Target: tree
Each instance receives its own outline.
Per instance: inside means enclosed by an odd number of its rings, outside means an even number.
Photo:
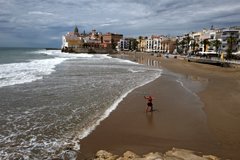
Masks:
[[[192,48],[194,54],[196,51],[196,47],[200,47],[199,46],[195,39],[192,40],[193,44],[192,42],[190,45]]]
[[[130,50],[132,50],[132,51],[137,49],[138,44],[139,42],[135,39],[130,39],[129,43],[130,41],[130,45],[128,46],[130,46]]]
[[[139,39],[139,43],[137,44],[141,44],[140,45],[138,49],[141,51],[143,51],[142,42],[143,38],[144,37],[140,36],[137,38]]]
[[[189,35],[188,36],[184,38],[186,46],[186,52],[190,51],[189,50],[189,46],[190,42],[192,39]]]
[[[212,44],[215,48],[215,50],[216,54],[219,50],[219,48],[220,48],[222,43],[220,43],[222,42],[218,40],[214,40],[212,43]]]
[[[201,45],[202,43],[204,47],[204,50],[203,51],[205,52],[207,47],[210,43],[208,39],[203,39],[205,40],[201,41]]]
[[[180,43],[179,41],[179,43],[181,47],[181,53],[184,53],[186,42],[184,38]]]
[[[114,42],[113,37],[111,40],[112,49],[114,49],[115,51],[116,45]]]
[[[180,44],[178,39],[177,38],[175,42],[176,46],[176,50],[178,54],[180,52],[179,47]]]
[[[231,34],[231,36],[227,38],[228,49],[227,50],[227,59],[231,59],[232,58],[232,54],[234,45],[237,45],[235,44],[239,41],[238,40],[235,36],[234,38]]]
[[[138,48],[139,43],[136,39],[134,43],[135,43],[134,46],[135,44],[135,49],[133,50],[137,50]]]

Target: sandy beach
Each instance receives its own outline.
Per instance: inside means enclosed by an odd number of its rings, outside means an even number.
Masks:
[[[151,152],[165,152],[172,149],[173,147],[192,150],[204,154],[208,154],[217,156],[223,159],[230,159],[237,160],[240,156],[239,148],[240,148],[240,91],[240,68],[224,68],[210,65],[194,63],[172,58],[157,57],[142,55],[133,58],[138,62],[157,66],[163,69],[162,76],[154,81],[144,86],[140,87],[129,93],[112,113],[89,135],[80,141],[81,148],[78,155],[78,159],[91,159],[97,151],[103,149],[113,153],[119,155],[128,150],[132,151],[138,154],[145,154]],[[153,112],[145,112],[146,106],[146,101],[142,96],[151,94],[154,98],[153,102],[154,108]]]

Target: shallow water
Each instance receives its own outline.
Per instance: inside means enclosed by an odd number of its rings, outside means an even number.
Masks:
[[[151,68],[126,60],[111,58],[105,55],[87,55],[89,54],[74,55],[64,54],[59,51],[28,50],[27,54],[41,54],[37,56],[28,56],[24,54],[27,51],[20,51],[26,57],[22,60],[10,60],[6,63],[0,65],[1,74],[0,83],[0,151],[0,159],[11,159],[15,158],[34,159],[45,159],[58,156],[70,148],[77,151],[80,147],[78,143],[80,139],[87,135],[91,130],[114,109],[124,96],[133,89],[155,79],[161,75],[161,69]]]

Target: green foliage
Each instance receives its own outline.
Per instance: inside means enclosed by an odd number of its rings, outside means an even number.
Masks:
[[[201,44],[205,45],[204,46],[204,53],[206,51],[207,45],[210,45],[210,43],[208,39],[203,39],[205,40],[201,41]]]
[[[222,42],[218,40],[214,40],[212,43],[212,44],[215,48],[215,50],[216,54],[219,50],[219,48],[220,48],[222,43],[220,43]]]
[[[233,58],[232,54],[234,45],[236,45],[238,43],[238,39],[235,37],[234,37],[231,35],[227,40],[228,47],[227,52],[227,59],[232,59]]]
[[[192,42],[191,45],[192,49],[193,47],[193,49],[194,54],[196,50],[196,47],[200,47],[199,46],[195,39],[192,39],[193,44]]]

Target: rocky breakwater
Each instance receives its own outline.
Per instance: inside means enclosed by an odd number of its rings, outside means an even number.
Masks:
[[[102,150],[98,151],[93,159],[96,160],[219,160],[221,159],[217,157],[212,155],[204,155],[200,156],[200,154],[190,150],[181,149],[173,148],[172,150],[168,151],[164,154],[158,152],[152,153],[152,152],[142,156],[136,154],[130,151],[126,151],[122,156],[115,155],[109,152]]]

